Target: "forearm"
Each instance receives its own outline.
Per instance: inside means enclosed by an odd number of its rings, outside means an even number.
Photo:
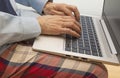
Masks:
[[[33,38],[39,36],[41,32],[41,29],[38,22],[36,18],[30,17],[23,17],[15,16],[2,12],[0,12],[0,46],[4,45],[2,44],[6,44],[8,43],[21,41],[27,39]]]

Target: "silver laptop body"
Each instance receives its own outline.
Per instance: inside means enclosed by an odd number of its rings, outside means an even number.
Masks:
[[[82,33],[80,38],[79,39],[75,39],[74,37],[68,35],[62,36],[48,36],[42,35],[37,38],[36,39],[33,45],[33,50],[38,50],[36,51],[44,52],[57,55],[63,56],[67,57],[84,61],[94,61],[107,63],[114,64],[119,64],[120,62],[120,26],[120,9],[119,11],[120,5],[119,6],[120,0],[105,0],[104,4],[104,8],[102,18],[100,19],[95,17],[89,16],[82,16],[81,14],[81,20],[80,20],[82,27]],[[67,43],[68,41],[68,45]],[[67,47],[69,48],[66,48]]]

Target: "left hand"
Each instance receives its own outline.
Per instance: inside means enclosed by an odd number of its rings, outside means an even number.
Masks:
[[[64,15],[70,16],[74,18],[79,21],[80,19],[80,14],[76,6],[64,4],[62,3],[56,3],[48,2],[45,6],[43,10],[45,14],[52,15],[59,15],[66,16]]]
[[[66,16],[52,15],[46,15],[42,16],[39,16],[37,19],[41,27],[41,34],[48,35],[59,35],[68,34],[78,38],[79,37],[80,37],[81,30],[81,26],[80,25],[75,19],[70,16]]]

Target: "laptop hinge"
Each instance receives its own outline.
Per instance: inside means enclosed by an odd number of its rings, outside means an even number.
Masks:
[[[113,43],[112,39],[108,30],[104,21],[105,20],[100,20],[101,25],[102,27],[107,40],[110,48],[112,52],[112,54],[117,54],[117,51]]]

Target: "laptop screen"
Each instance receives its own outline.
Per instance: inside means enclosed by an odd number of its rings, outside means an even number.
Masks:
[[[113,41],[115,46],[117,50],[117,52],[119,52],[120,54],[120,0],[105,0],[104,5],[103,14],[103,18],[106,24],[108,29]]]

